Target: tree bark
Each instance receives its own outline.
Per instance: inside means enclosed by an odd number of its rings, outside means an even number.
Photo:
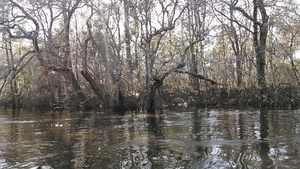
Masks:
[[[155,81],[152,85],[149,92],[148,99],[147,112],[152,113],[154,113],[156,109],[155,99],[156,93],[160,86],[163,84],[164,78],[160,79],[155,79]]]
[[[234,18],[233,13],[233,8],[230,8],[230,30],[232,38],[230,38],[231,44],[232,47],[236,58],[236,73],[237,81],[237,85],[239,88],[242,82],[242,78],[243,74],[242,75],[241,60],[241,51],[239,43],[238,36],[236,30],[234,26],[234,21],[233,23]]]
[[[266,43],[268,31],[268,18],[269,18],[266,12],[264,2],[263,0],[253,0],[253,4],[254,8],[253,12],[254,24],[254,30],[253,35],[254,45],[256,57],[257,78],[259,88],[263,91],[266,86],[265,73],[265,66],[266,64],[265,59]],[[258,11],[259,9],[262,19],[262,23],[258,22]],[[259,27],[259,31],[258,33],[258,29]]]
[[[125,39],[126,51],[126,55],[127,63],[129,68],[129,72],[132,73],[134,69],[133,66],[132,62],[131,49],[131,36],[129,24],[129,0],[124,0],[124,13],[125,21],[124,19],[125,25]]]
[[[196,55],[194,50],[195,50],[192,46],[191,51],[191,71],[192,73],[197,74],[198,72],[198,59]],[[199,79],[194,77],[191,77],[192,86],[194,90],[198,90],[200,86],[199,81]]]

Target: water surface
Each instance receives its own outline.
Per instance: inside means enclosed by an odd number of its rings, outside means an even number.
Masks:
[[[5,109],[0,109],[0,168],[35,168],[39,166],[58,169],[71,168],[77,169],[88,168],[122,168],[126,169],[145,168],[161,169],[170,168],[183,169],[188,168],[251,168],[255,169],[260,168],[300,168],[300,110],[271,111],[254,109],[250,110],[235,110],[213,109],[167,110],[152,116],[144,113],[133,113],[129,112],[122,115],[110,112],[54,112],[22,111],[16,112]]]

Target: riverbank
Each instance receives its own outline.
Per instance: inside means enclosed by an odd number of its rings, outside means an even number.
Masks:
[[[189,106],[194,107],[220,108],[233,107],[261,107],[271,109],[295,109],[300,108],[300,88],[287,86],[288,87],[272,87],[266,88],[263,92],[262,97],[259,89],[255,88],[237,89],[216,88],[205,91],[176,91],[161,90],[161,93],[157,93],[156,101],[156,105],[157,109],[168,107],[174,107],[178,106],[189,107]],[[38,100],[32,99],[27,101],[23,100],[25,104],[22,105],[23,108],[49,109],[53,109],[53,105],[49,97],[45,97]],[[138,97],[132,96],[128,97],[124,96],[126,110],[134,111],[141,110],[142,102]],[[99,109],[110,109],[109,107],[105,107],[96,98],[89,100],[90,106],[89,110],[93,109],[97,111]],[[56,108],[55,110],[71,110],[70,107],[78,107],[80,110],[80,106],[76,106],[77,104],[71,100],[65,103],[61,103],[61,106]],[[12,101],[8,99],[0,101],[0,107],[11,107]],[[118,108],[112,107],[116,111],[118,111]]]
[[[163,95],[164,101],[166,104],[166,106],[186,106],[209,107],[263,107],[273,109],[294,109],[300,107],[300,89],[297,87],[269,87],[264,90],[262,96],[259,89],[255,88],[239,89],[230,89],[232,90],[224,89],[211,89],[207,91],[187,92],[175,93],[168,95]]]

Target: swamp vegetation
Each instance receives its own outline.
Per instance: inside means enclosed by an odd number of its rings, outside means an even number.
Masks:
[[[300,4],[295,0],[188,0],[145,0],[141,1],[129,0],[85,0],[46,0],[42,1],[30,0],[0,0],[0,105],[14,108],[29,107],[58,110],[112,109],[121,111],[128,110],[145,110],[152,112],[163,107],[176,105],[210,107],[243,106],[277,108],[297,108],[300,104],[299,78],[300,24],[299,10]]]

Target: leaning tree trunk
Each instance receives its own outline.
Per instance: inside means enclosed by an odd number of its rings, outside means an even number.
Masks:
[[[76,78],[75,77],[75,76],[71,69],[68,69],[65,73],[66,76],[70,81],[72,85],[72,86],[76,92],[76,95],[78,99],[77,99],[79,103],[77,104],[76,108],[81,108],[78,106],[82,106],[82,107],[84,110],[89,108],[89,102],[88,102],[86,97],[84,93],[83,93],[79,84]]]
[[[88,48],[88,44],[91,39],[92,39],[92,35],[90,27],[90,25],[87,21],[86,24],[88,28],[88,37],[84,40],[83,47],[83,51],[82,56],[83,54],[82,61],[82,67],[81,74],[90,85],[92,89],[97,96],[101,101],[105,101],[103,99],[103,95],[102,91],[97,82],[93,77],[89,71],[88,68],[87,63],[87,59],[88,51],[87,53]]]

